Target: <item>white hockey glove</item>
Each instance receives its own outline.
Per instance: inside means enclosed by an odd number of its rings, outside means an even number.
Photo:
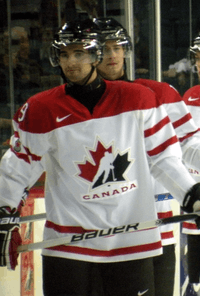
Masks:
[[[19,211],[15,209],[12,210],[8,207],[1,207],[0,210],[0,266],[7,266],[8,269],[15,270],[17,263],[18,254],[17,251],[18,246],[22,244],[21,235],[20,237],[19,230]]]

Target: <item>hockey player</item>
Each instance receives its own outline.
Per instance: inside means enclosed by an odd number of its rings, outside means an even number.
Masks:
[[[18,207],[24,189],[30,184],[30,179],[41,160],[46,172],[45,199],[47,218],[44,230],[44,240],[74,234],[80,235],[93,229],[105,229],[126,224],[157,219],[151,175],[159,181],[175,196],[186,211],[191,212],[199,209],[200,185],[196,184],[182,163],[180,146],[174,130],[164,108],[157,101],[154,92],[144,86],[123,81],[106,81],[97,76],[96,66],[101,58],[102,51],[99,42],[98,30],[90,20],[81,22],[66,23],[59,31],[51,47],[51,60],[53,66],[60,66],[67,83],[31,97],[17,112],[13,120],[15,132],[11,140],[11,147],[1,160],[0,190],[1,221],[0,226],[0,264],[14,269],[17,263],[16,247],[20,242],[19,227],[15,218],[19,216]],[[162,250],[159,228],[123,234],[123,239],[116,235],[79,242],[69,245],[62,245],[42,250],[43,266],[43,287],[45,296],[78,295],[82,296],[91,295],[92,271],[95,265],[101,275],[105,296],[138,295],[154,296],[154,279],[152,257],[160,255]],[[101,160],[106,156],[109,163],[102,166],[102,174],[96,179]],[[110,172],[105,180],[105,172],[110,165]]]
[[[188,270],[189,282],[196,284],[200,282],[200,251],[199,253],[200,247],[200,231],[197,227],[196,223],[191,222],[189,223],[183,222],[182,232],[187,234],[188,251],[187,255],[188,263]],[[196,85],[191,88],[184,94],[183,98],[189,109],[197,126],[200,127],[200,85]],[[196,66],[198,76],[200,79],[200,35],[194,41],[193,46],[190,47],[191,59],[191,64]],[[189,170],[195,180],[200,180],[200,170],[198,170],[193,167],[189,167]]]
[[[131,50],[132,49],[132,45],[130,37],[122,25],[112,18],[99,18],[94,20],[94,22],[99,25],[104,36],[104,55],[103,62],[98,65],[98,71],[104,79],[113,80],[127,80],[125,59]],[[184,148],[184,140],[186,137],[192,146],[194,140],[193,140],[191,136],[195,131],[189,112],[185,104],[176,90],[166,83],[162,83],[147,79],[136,79],[134,83],[142,84],[152,89],[155,93],[160,103],[164,105],[168,115],[173,123],[174,127],[182,145]],[[160,296],[168,296],[173,295],[175,268],[175,239],[173,233],[173,224],[160,227],[161,233],[163,249],[163,255],[161,256],[154,257],[155,287],[155,295]],[[152,181],[155,183],[154,188],[158,217],[161,218],[172,216],[172,211],[170,203],[171,196],[164,187],[157,182]]]

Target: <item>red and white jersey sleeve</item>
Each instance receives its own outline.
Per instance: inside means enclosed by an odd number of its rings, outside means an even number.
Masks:
[[[159,82],[151,80],[145,79],[138,79],[134,82],[142,84],[148,87],[154,91],[160,104],[163,105],[171,121],[176,132],[176,134],[180,142],[182,150],[184,162],[193,167],[200,170],[200,134],[194,113],[193,113],[184,100],[175,89],[175,88],[168,84],[163,82]],[[191,157],[192,154],[195,157]]]
[[[187,105],[188,108],[198,128],[200,128],[200,85],[197,85],[191,88],[184,94],[183,99]],[[197,228],[196,223],[193,221],[188,221],[183,223],[182,232],[188,234],[200,235],[200,230],[198,229]],[[200,182],[200,169],[198,170],[193,168],[189,168],[189,171],[192,176],[195,180],[196,182]],[[198,146],[198,141],[197,144]]]
[[[19,202],[23,190],[30,182],[32,174],[41,160],[46,172],[45,193],[45,200],[47,219],[44,230],[44,239],[50,239],[80,233],[97,229],[107,229],[111,227],[157,219],[152,182],[152,175],[159,180],[181,203],[188,189],[196,183],[183,165],[181,159],[181,149],[174,130],[165,110],[157,101],[153,92],[143,86],[121,81],[106,81],[106,89],[101,99],[96,105],[92,114],[79,102],[65,93],[65,85],[38,94],[30,98],[27,102],[16,114],[14,118],[15,133],[12,142],[12,147],[4,156],[1,163],[0,188],[1,204],[6,204],[14,206]],[[96,262],[113,262],[145,258],[160,254],[162,250],[159,228],[153,228],[148,230],[85,241],[68,246],[63,245],[43,250],[44,255],[54,256]]]
[[[156,207],[158,218],[161,219],[171,217],[173,216],[173,212],[171,206],[171,201],[170,197],[172,197],[172,196],[166,193],[167,194],[160,194],[157,196],[156,197]],[[162,243],[163,246],[174,244],[176,243],[176,240],[174,236],[174,224],[168,224],[160,227],[160,228]],[[163,196],[163,200],[162,198]]]
[[[147,79],[138,79],[133,82],[141,84],[149,88],[154,91],[159,102],[165,109],[172,123],[181,144],[185,159],[189,154],[189,147],[192,146],[196,149],[195,139],[198,138],[198,142],[200,143],[200,136],[196,125],[191,115],[190,111],[184,101],[176,90],[170,85],[166,83]],[[170,200],[165,199],[157,201],[156,206],[159,219],[160,217],[164,218],[172,216],[173,214],[170,204]],[[175,242],[173,234],[173,224],[168,224],[160,227],[162,240],[162,244],[165,245],[171,244]],[[152,181],[154,182],[155,195],[161,195],[161,196],[167,192],[167,189],[156,181]]]

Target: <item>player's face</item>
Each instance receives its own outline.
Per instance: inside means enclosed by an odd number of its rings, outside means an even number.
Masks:
[[[122,46],[117,44],[117,42],[113,40],[108,40],[110,41],[107,41],[104,47],[103,56],[103,61],[98,65],[97,70],[102,76],[104,78],[110,80],[115,80],[121,77],[124,73],[124,68],[123,70],[124,62],[124,50]]]
[[[89,74],[91,70],[92,65],[91,56],[88,52],[88,51],[84,49],[82,44],[71,44],[67,46],[63,46],[60,51],[60,65],[66,78],[70,80],[71,82],[76,83],[81,85],[84,84],[86,78]],[[87,82],[90,83],[92,78]]]
[[[200,78],[200,51],[197,51],[195,55],[195,64],[197,69],[199,80]]]

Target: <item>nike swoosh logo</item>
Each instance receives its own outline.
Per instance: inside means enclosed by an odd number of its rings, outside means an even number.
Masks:
[[[146,290],[142,292],[139,291],[138,294],[138,296],[144,295],[149,289]]]
[[[188,101],[195,101],[200,99],[198,98],[194,98],[190,97],[189,96]]]
[[[56,122],[60,122],[66,119],[70,116],[72,115],[70,113],[69,115],[59,118],[61,117],[57,117],[56,119]]]

